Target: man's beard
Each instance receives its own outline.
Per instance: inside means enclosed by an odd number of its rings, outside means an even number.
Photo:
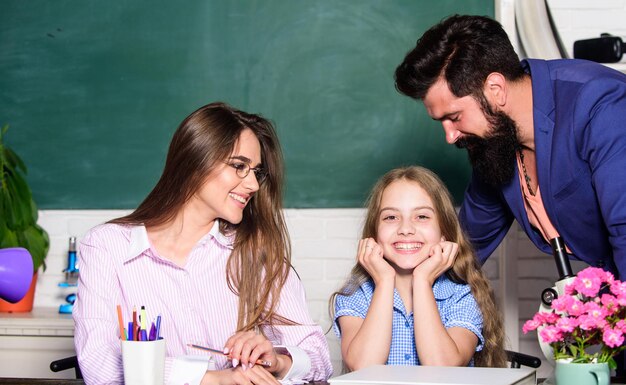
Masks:
[[[454,144],[459,148],[466,148],[468,152],[470,162],[473,168],[484,181],[492,186],[497,187],[501,186],[511,181],[515,173],[516,161],[516,152],[521,148],[517,136],[517,126],[514,120],[503,112],[486,111],[483,107],[483,111],[489,123],[490,131],[487,137],[483,138],[473,135],[460,139]]]

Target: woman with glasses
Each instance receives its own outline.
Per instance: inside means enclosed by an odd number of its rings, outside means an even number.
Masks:
[[[164,338],[166,343],[165,379],[167,383],[210,384],[277,384],[279,379],[302,381],[326,380],[332,373],[327,343],[320,327],[314,324],[308,312],[303,287],[290,264],[290,243],[282,211],[283,162],[279,142],[272,124],[262,117],[237,110],[223,103],[213,103],[197,109],[180,124],[171,141],[164,170],[155,187],[133,213],[91,229],[82,240],[79,249],[80,279],[74,312],[76,349],[81,370],[87,383],[124,383],[120,338],[127,339],[141,335],[132,326],[121,332],[115,307],[121,304],[123,325],[134,319],[134,311],[144,306],[148,325],[160,316],[160,326],[154,336]],[[226,354],[209,357],[205,351],[195,349],[191,344],[217,349]]]

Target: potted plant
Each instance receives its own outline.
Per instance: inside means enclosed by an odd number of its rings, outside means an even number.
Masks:
[[[577,274],[573,281],[565,287],[565,294],[552,301],[550,312],[540,311],[524,324],[523,333],[537,329],[542,341],[552,346],[556,366],[555,377],[558,384],[609,384],[609,371],[617,366],[613,357],[626,348],[624,344],[626,332],[626,283],[615,279],[611,273],[598,268],[588,267]],[[588,378],[591,382],[583,382]]]
[[[24,299],[13,306],[4,309],[0,306],[0,311],[31,311],[37,272],[40,267],[46,268],[45,260],[49,247],[49,238],[47,232],[37,224],[38,212],[36,205],[33,199],[31,190],[25,178],[27,169],[24,163],[16,153],[4,144],[3,138],[9,128],[6,124],[0,131],[0,248],[22,247],[28,250],[33,259],[33,281],[31,285],[31,293],[26,295]],[[7,303],[1,305],[12,305]]]

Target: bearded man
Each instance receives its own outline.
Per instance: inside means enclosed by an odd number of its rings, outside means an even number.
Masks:
[[[533,242],[542,252],[551,253],[550,240],[560,236],[565,242],[569,256],[613,272],[626,280],[626,75],[596,63],[576,59],[545,60],[527,59],[520,62],[502,26],[488,17],[454,15],[433,26],[420,38],[395,71],[396,87],[401,93],[423,102],[428,114],[442,124],[447,142],[467,150],[474,171],[460,210],[460,219],[482,262],[489,257],[505,236],[515,218]]]

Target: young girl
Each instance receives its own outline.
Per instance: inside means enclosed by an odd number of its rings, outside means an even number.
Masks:
[[[331,311],[336,334],[340,337],[343,362],[349,371],[376,364],[461,366],[474,365],[497,367],[504,366],[503,333],[500,316],[496,308],[490,286],[477,263],[473,252],[460,227],[449,192],[441,180],[432,172],[421,167],[409,167],[392,170],[382,177],[375,186],[368,200],[366,220],[357,253],[357,262],[343,288],[331,296]]]
[[[124,320],[131,321],[134,307],[146,306],[148,322],[161,315],[160,331],[166,343],[165,382],[179,384],[278,384],[278,379],[295,380],[326,380],[332,373],[327,343],[320,327],[314,324],[308,312],[303,287],[290,265],[290,244],[282,212],[283,163],[278,138],[270,122],[257,115],[245,113],[222,103],[213,103],[197,109],[180,124],[172,139],[161,178],[147,197],[133,213],[90,230],[79,245],[80,281],[74,316],[76,349],[81,370],[87,384],[124,383],[116,307],[121,304]],[[198,360],[197,356],[206,354],[187,345],[194,344],[223,350],[229,357],[215,356],[216,370],[208,370],[207,360]],[[258,359],[269,362],[267,366],[255,365]]]

